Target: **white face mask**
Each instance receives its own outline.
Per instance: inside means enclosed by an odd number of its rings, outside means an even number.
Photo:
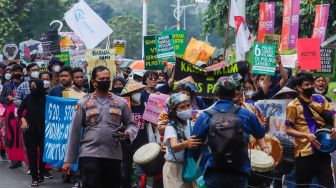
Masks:
[[[247,90],[249,91],[245,91],[245,96],[250,99],[252,98],[252,96],[256,93],[252,90]]]
[[[318,94],[322,95],[325,91],[325,89],[323,90],[319,90],[319,89],[315,87],[315,93]]]
[[[142,93],[134,93],[131,97],[131,98],[135,103],[140,104],[141,94]]]
[[[39,76],[39,72],[38,71],[34,71],[31,73],[31,77],[34,78],[38,78]]]
[[[50,82],[47,80],[43,80],[45,90],[46,88],[47,90],[50,86]]]
[[[58,65],[57,65],[53,67],[54,72],[58,72],[56,73],[60,72],[61,67]]]
[[[12,74],[8,73],[7,74],[6,72],[5,77],[6,80],[10,80],[12,78]]]
[[[182,120],[186,121],[192,117],[192,109],[187,109],[189,110],[185,110],[183,111],[177,112],[177,117],[181,119]]]

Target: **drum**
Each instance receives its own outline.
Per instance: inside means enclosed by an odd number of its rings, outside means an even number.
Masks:
[[[164,155],[159,144],[155,143],[148,143],[137,150],[133,156],[133,159],[135,163],[139,165],[146,174],[150,176],[154,176],[158,174],[162,173],[163,166],[165,162]]]
[[[254,187],[269,187],[272,181],[272,176],[271,171],[274,167],[274,159],[270,156],[264,152],[256,149],[250,149],[249,151],[249,155],[251,162],[251,170],[250,175],[248,181],[248,185]]]
[[[282,149],[282,159],[278,166],[273,170],[274,174],[284,175],[292,171],[295,165],[295,151],[294,144],[292,141],[287,138],[283,137],[277,137],[281,145]]]
[[[331,153],[336,150],[336,140],[332,139],[331,138],[331,131],[330,129],[322,128],[324,129],[320,129],[315,132],[316,140],[318,140],[319,141],[321,145],[319,149],[317,149],[321,152],[326,153]]]
[[[267,134],[265,136],[265,140],[268,147],[271,153],[269,154],[273,157],[274,161],[274,165],[277,166],[280,162],[282,158],[282,147],[280,141],[274,136]],[[261,150],[260,146],[258,146],[256,140],[252,137],[250,140],[250,145],[251,149],[256,149]]]

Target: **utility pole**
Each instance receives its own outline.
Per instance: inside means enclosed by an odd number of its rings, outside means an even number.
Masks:
[[[142,60],[144,60],[144,36],[148,35],[147,34],[147,9],[148,1],[150,0],[143,0],[143,22],[142,27],[143,25],[142,38]]]

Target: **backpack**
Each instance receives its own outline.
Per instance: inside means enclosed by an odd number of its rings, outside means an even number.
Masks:
[[[239,119],[237,114],[241,108],[235,105],[228,112],[220,111],[212,108],[203,112],[207,113],[211,117],[210,122],[208,136],[208,141],[210,150],[214,163],[214,168],[222,170],[229,170],[240,171],[241,168],[244,162],[244,157],[247,151],[247,144],[244,138],[243,126]]]

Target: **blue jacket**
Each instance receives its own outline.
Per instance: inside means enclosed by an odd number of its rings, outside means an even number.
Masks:
[[[238,117],[242,123],[244,132],[245,132],[244,136],[247,143],[249,142],[249,138],[250,134],[257,139],[264,137],[265,133],[265,128],[259,122],[256,116],[251,112],[246,109],[242,108],[237,113]],[[206,140],[209,128],[210,120],[210,116],[206,113],[203,112],[196,120],[192,134],[199,138],[204,142]],[[232,101],[225,100],[219,101],[212,107],[219,111],[223,111],[227,112],[233,107],[234,103]],[[204,160],[202,160],[203,166],[205,170],[209,167],[213,167],[213,161],[211,155],[208,151],[203,151]],[[249,173],[250,169],[250,162],[247,151],[244,157],[244,164],[240,170],[243,173]]]

